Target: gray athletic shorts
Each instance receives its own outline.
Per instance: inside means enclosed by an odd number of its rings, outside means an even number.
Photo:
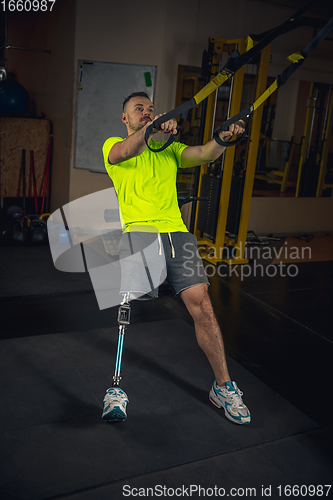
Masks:
[[[122,234],[119,246],[119,253],[121,272],[121,288],[120,293],[131,292],[131,298],[144,298],[143,295],[158,297],[158,288],[160,284],[167,280],[175,295],[188,288],[198,284],[209,284],[201,258],[198,252],[196,236],[188,232],[157,233],[141,232],[131,232]]]

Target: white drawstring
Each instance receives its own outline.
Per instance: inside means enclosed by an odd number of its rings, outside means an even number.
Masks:
[[[160,233],[158,233],[159,249],[159,255],[162,255],[162,242]]]
[[[171,247],[172,251],[172,258],[175,258],[175,251],[173,245],[171,236],[170,231],[168,234]]]

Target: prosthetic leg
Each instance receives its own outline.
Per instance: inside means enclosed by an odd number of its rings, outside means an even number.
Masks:
[[[122,358],[124,338],[125,333],[127,325],[130,324],[130,305],[129,303],[130,293],[126,292],[124,296],[118,311],[118,322],[119,328],[118,339],[117,352],[115,366],[115,372],[113,378],[113,387],[118,387],[121,379],[120,373],[121,369]]]
[[[120,254],[121,280],[121,287],[126,290],[139,290],[146,290],[148,295],[155,290],[157,280],[154,274],[152,277],[148,267],[147,258],[149,261],[149,267],[160,277],[165,265],[164,255],[162,254],[161,241],[154,233],[140,234],[135,240],[130,232],[124,234],[123,248]],[[123,294],[123,298],[118,311],[118,327],[119,329],[117,350],[115,366],[115,371],[113,376],[112,387],[107,390],[104,400],[104,406],[102,418],[110,422],[124,421],[127,417],[126,410],[128,399],[126,393],[120,388],[121,376],[121,369],[125,331],[130,322],[130,299],[138,295],[141,299],[146,294],[139,292],[127,292]]]
[[[130,298],[130,293],[125,293],[124,295],[118,311],[118,323],[119,329],[117,350],[115,366],[115,370],[113,378],[113,383],[111,388],[107,390],[104,400],[104,406],[102,418],[110,422],[115,422],[124,421],[127,417],[126,408],[129,401],[127,395],[119,386],[121,378],[120,374],[121,370],[122,357],[125,331],[127,326],[130,322],[130,306],[129,302]]]

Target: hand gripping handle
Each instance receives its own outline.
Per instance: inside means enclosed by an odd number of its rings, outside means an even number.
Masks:
[[[160,148],[156,148],[156,149],[150,147],[148,143],[149,141],[149,137],[153,130],[154,129],[158,129],[161,124],[166,120],[162,120],[159,124],[158,122],[159,120],[163,118],[164,117],[160,117],[147,127],[145,135],[145,142],[148,148],[153,152],[158,152],[162,151],[168,147],[177,137],[179,130],[180,126],[177,126],[177,133],[175,134],[170,134],[170,135],[166,143],[163,144]]]
[[[179,106],[173,110],[161,116],[155,120],[147,127],[145,135],[145,142],[147,146],[151,151],[155,152],[159,152],[165,149],[176,139],[179,132],[181,126],[183,122],[186,118],[188,111],[192,109],[196,104],[194,98],[193,98]],[[170,134],[170,135],[167,141],[162,147],[155,149],[151,148],[148,143],[150,134],[153,132],[153,129],[159,129],[162,124],[169,120],[178,116],[181,115],[181,117],[177,125],[177,134]]]
[[[251,115],[253,111],[253,105],[252,105],[227,120],[214,131],[213,136],[215,140],[220,146],[227,147],[235,146],[239,144],[245,137],[247,131],[247,127],[244,131],[243,134],[236,139],[232,141],[223,141],[219,136],[219,130],[226,131],[228,130],[230,125],[236,122],[241,119],[243,119]]]

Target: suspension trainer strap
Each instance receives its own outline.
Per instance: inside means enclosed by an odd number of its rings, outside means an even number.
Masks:
[[[181,125],[186,118],[189,111],[199,104],[211,94],[226,81],[234,75],[243,65],[247,64],[261,52],[261,50],[274,40],[274,39],[287,31],[291,30],[295,20],[302,16],[314,1],[312,0],[306,4],[306,5],[280,25],[267,32],[257,37],[261,40],[254,46],[251,37],[248,36],[247,51],[240,55],[237,50],[231,55],[221,72],[217,75],[202,89],[190,100],[155,120],[146,130],[145,137],[145,141],[148,148],[154,152],[160,152],[167,148],[177,137]],[[169,120],[173,119],[181,114],[181,120],[178,122],[176,134],[170,134],[168,141],[161,147],[156,149],[151,148],[148,143],[151,134],[155,131],[160,129],[161,124]],[[235,145],[235,141],[229,144]]]
[[[213,136],[216,142],[220,145],[226,147],[234,146],[238,144],[243,140],[245,132],[234,141],[223,141],[219,136],[219,130],[226,131],[230,125],[238,121],[239,120],[249,116],[265,102],[270,95],[281,87],[300,66],[304,63],[307,58],[333,29],[333,17],[328,22],[306,47],[302,51],[291,54],[288,58],[291,62],[289,66],[279,75],[278,75],[274,81],[258,99],[250,106],[226,121],[222,124],[214,131]]]
[[[302,16],[314,2],[313,0],[308,2],[305,6],[292,16],[283,23],[277,27],[256,37],[259,41],[258,43],[235,59],[233,60],[229,59],[226,64],[225,67],[235,72],[239,69],[244,65],[249,63],[258,53],[276,38],[286,32],[298,27],[295,22],[298,18]]]

